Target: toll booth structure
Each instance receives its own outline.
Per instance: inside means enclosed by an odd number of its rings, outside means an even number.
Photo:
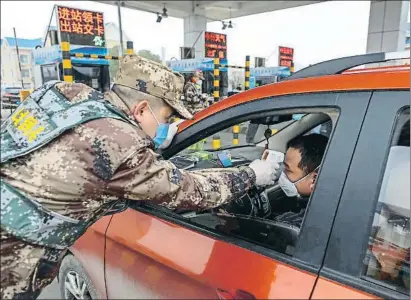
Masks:
[[[202,84],[202,92],[210,95],[214,95],[214,62],[213,58],[200,58],[196,59],[192,59],[174,60],[167,62],[167,67],[176,72],[180,73],[187,79],[188,75],[192,74],[197,70],[201,70],[203,73],[205,79]],[[219,93],[221,95],[227,95],[228,91],[228,78],[227,67],[223,65],[227,65],[227,59],[220,59],[221,68],[219,68],[220,72],[219,77],[220,79],[218,87]]]
[[[71,56],[71,65],[73,81],[85,84],[95,89],[103,92],[108,90],[110,86],[109,65],[109,60],[104,57],[112,58],[108,54],[108,50],[105,48],[90,47],[74,46],[70,46],[69,52]],[[53,80],[57,80],[66,81],[64,77],[64,71],[66,63],[63,64],[63,51],[61,43],[60,45],[53,45],[48,47],[35,49],[33,52],[34,72],[35,86],[36,88],[48,81]]]
[[[285,78],[291,75],[290,68],[288,67],[258,67],[256,68],[252,68],[250,72],[250,88],[252,88],[262,86],[268,84],[277,82],[284,78]]]
[[[245,70],[245,79],[244,86],[246,90],[267,84],[280,81],[283,78],[285,78],[291,75],[290,69],[287,67],[264,67],[250,68],[250,57],[246,55],[245,66],[233,66],[229,65],[227,59],[200,58],[196,59],[189,59],[168,61],[167,66],[174,71],[187,75],[197,70],[203,71],[205,79],[202,86],[202,92],[207,94],[214,95],[215,100],[228,95],[228,68],[237,68]]]

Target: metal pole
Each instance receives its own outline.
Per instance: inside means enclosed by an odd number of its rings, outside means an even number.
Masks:
[[[119,49],[120,51],[119,56],[123,56],[124,55],[123,40],[122,20],[121,17],[121,1],[117,1],[118,13],[119,28],[120,34],[120,45]]]
[[[245,90],[249,90],[250,82],[250,56],[248,55],[246,56],[245,67],[245,84],[244,88]]]
[[[20,60],[18,45],[16,35],[16,31],[14,27],[13,27],[15,42],[16,50],[17,54],[18,62],[20,73],[22,88],[24,88],[24,84],[23,81],[21,65]]]
[[[214,79],[213,84],[214,90],[213,94],[214,98],[214,102],[218,102],[219,100],[220,94],[219,96],[220,84],[220,62],[219,58],[214,58]]]
[[[64,41],[62,36],[61,46],[62,56],[63,76],[63,78],[65,82],[73,82],[73,75],[71,59],[70,52],[70,44],[68,41]]]
[[[45,47],[47,39],[48,35],[49,37],[50,32],[50,28],[53,17],[54,12],[56,7],[56,5],[54,5],[51,15],[48,26],[46,36],[44,40],[43,47]],[[51,40],[51,35],[50,38]]]

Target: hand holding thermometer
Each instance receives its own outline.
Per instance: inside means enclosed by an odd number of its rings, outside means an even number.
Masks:
[[[266,149],[263,153],[262,158],[262,160],[268,160],[272,161],[277,162],[279,166],[277,170],[276,169],[275,178],[277,179],[279,178],[284,169],[284,157],[285,157],[284,153],[278,151],[270,150]]]

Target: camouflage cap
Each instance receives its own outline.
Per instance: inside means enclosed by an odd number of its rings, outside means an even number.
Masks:
[[[180,74],[171,70],[162,64],[134,55],[125,55],[119,64],[119,68],[114,81],[116,84],[126,86],[158,98],[162,99],[178,112],[183,118],[192,119],[193,115],[187,110],[181,100],[181,96],[183,92],[184,82],[184,77]]]

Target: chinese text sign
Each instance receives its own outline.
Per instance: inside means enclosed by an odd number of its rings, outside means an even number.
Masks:
[[[79,45],[101,47],[105,47],[105,38],[104,19],[102,13],[89,11],[61,6],[57,6],[57,17],[62,40],[71,42],[69,44]]]
[[[212,58],[218,58],[223,59],[227,58],[227,36],[224,34],[215,33],[211,32],[205,32],[205,57]]]

